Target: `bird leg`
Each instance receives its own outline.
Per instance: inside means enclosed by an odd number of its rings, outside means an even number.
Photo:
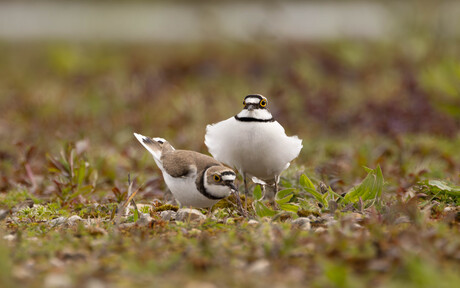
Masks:
[[[279,208],[276,202],[276,196],[278,192],[278,186],[279,176],[275,176],[274,187],[274,196],[272,200],[273,202],[272,201],[273,206],[277,209]]]
[[[245,197],[245,210],[247,211],[248,196],[249,192],[248,188],[247,177],[245,173],[243,173],[244,188],[245,190],[244,189]]]
[[[276,194],[278,193],[278,183],[280,179],[280,177],[281,176],[277,175],[275,177],[275,183],[274,185],[275,189],[274,194],[275,192],[275,196],[276,198]]]
[[[236,190],[232,190],[232,192],[234,195],[236,199],[236,201],[238,208],[239,209],[242,216],[246,218],[247,218],[247,210],[243,209],[243,204],[242,206],[241,200],[239,194],[240,193]]]

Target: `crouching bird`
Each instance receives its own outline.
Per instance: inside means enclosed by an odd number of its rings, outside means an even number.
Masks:
[[[159,138],[151,138],[135,133],[134,134],[138,141],[152,154],[155,161],[162,172],[165,183],[181,206],[190,206],[200,208],[210,207],[220,200],[228,196],[233,190],[237,191],[234,183],[236,176],[235,172],[211,157],[197,152],[185,150],[175,150],[165,139]]]

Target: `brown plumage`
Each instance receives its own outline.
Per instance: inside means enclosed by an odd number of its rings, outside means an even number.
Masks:
[[[167,173],[173,177],[181,177],[195,173],[198,171],[203,171],[207,168],[211,166],[220,166],[224,167],[220,162],[209,156],[198,153],[199,152],[181,150],[163,151],[167,149],[163,149],[161,159],[164,168]]]
[[[236,176],[233,170],[225,166],[213,158],[209,156],[192,151],[182,150],[176,150],[165,140],[161,138],[151,138],[135,133],[134,135],[143,146],[152,154],[155,161],[162,172],[164,180],[172,193],[178,202],[185,206],[206,207],[212,206],[215,202],[228,196],[232,190],[236,190],[234,183]]]

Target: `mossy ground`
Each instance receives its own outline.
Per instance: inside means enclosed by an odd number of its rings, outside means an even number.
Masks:
[[[189,287],[452,287],[459,283],[460,253],[459,198],[425,185],[423,181],[435,179],[459,186],[460,178],[460,93],[460,51],[456,40],[422,38],[415,41],[374,42],[358,41],[318,43],[198,45],[185,47],[137,46],[89,46],[57,43],[37,46],[1,44],[0,49],[0,207],[6,213],[0,223],[0,283],[5,287],[130,287],[134,286]],[[202,223],[164,222],[159,215],[164,203],[165,185],[153,160],[134,138],[132,132],[164,137],[178,148],[207,152],[203,142],[206,125],[232,116],[241,109],[242,98],[248,93],[262,93],[268,97],[270,110],[287,131],[304,139],[301,155],[283,175],[281,186],[299,188],[299,176],[305,172],[316,184],[323,182],[342,195],[367,176],[362,166],[382,168],[385,181],[381,202],[367,209],[357,206],[341,207],[332,214],[312,198],[308,208],[297,213],[302,216],[312,216],[312,230],[305,231],[288,223],[292,215],[262,218],[250,224],[227,202],[218,204],[213,211],[216,218],[209,217]],[[135,202],[152,205],[150,225],[117,227],[112,219],[115,207],[126,198],[129,172],[139,192]],[[51,225],[51,219],[79,215],[84,220],[71,225]],[[442,52],[437,41],[444,41]]]

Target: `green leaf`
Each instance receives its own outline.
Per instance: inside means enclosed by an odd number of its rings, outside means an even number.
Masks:
[[[325,196],[313,189],[309,189],[311,188],[307,189],[306,188],[306,192],[310,193],[317,201],[324,205],[328,204],[327,203],[324,198]]]
[[[340,195],[333,191],[331,187],[328,187],[328,191],[327,193],[336,197],[336,198],[332,200],[341,199],[342,199],[343,201],[344,197]]]
[[[327,202],[325,199],[326,195],[322,195],[321,193],[317,192],[315,187],[311,180],[304,174],[302,174],[299,182],[302,187],[305,191],[309,193],[319,202],[324,206],[327,206]]]
[[[258,185],[254,188],[253,195],[254,199],[258,201],[259,200],[261,200],[263,196],[262,194],[262,190],[260,185]]]
[[[259,201],[255,201],[254,204],[255,211],[258,217],[272,217],[276,215],[277,213],[277,212],[269,208]]]
[[[302,174],[300,178],[300,185],[305,189],[312,189],[316,191],[315,188],[315,187],[311,180],[304,174]]]
[[[424,181],[421,183],[426,185],[432,189],[454,196],[460,196],[460,187],[454,186],[446,182],[438,180],[426,180],[428,181]]]
[[[280,209],[286,211],[290,212],[297,213],[300,208],[297,204],[290,203],[286,203],[284,204],[280,204],[278,205]]]
[[[82,162],[79,167],[76,173],[77,182],[76,180],[76,182],[78,187],[80,187],[82,184],[84,180],[86,173],[86,168],[84,162]]]
[[[263,197],[262,192],[261,186],[257,185],[254,190],[253,193],[254,199],[253,206],[257,216],[262,217],[270,217],[274,216],[278,213],[264,205],[261,201]]]
[[[370,167],[363,166],[363,167],[367,173],[369,173],[373,172],[373,169],[369,168]]]
[[[285,189],[278,192],[275,197],[275,201],[279,204],[281,204],[288,203],[292,198],[293,197],[296,190],[297,189],[291,188],[289,189]]]
[[[314,189],[308,188],[304,188],[306,192],[310,193],[317,201],[324,205],[327,205],[327,203],[324,198],[325,196],[318,192]]]
[[[372,170],[367,168],[366,171],[369,171],[365,179],[358,185],[354,187],[347,193],[343,199],[344,203],[357,203],[361,199],[364,201],[377,201],[381,196],[383,188],[384,181],[382,171],[379,165],[376,169]]]
[[[117,210],[117,206],[114,206],[112,212],[111,213],[110,220],[113,220],[115,218]]]
[[[138,210],[136,209],[134,209],[134,222],[137,222],[139,218]]]

